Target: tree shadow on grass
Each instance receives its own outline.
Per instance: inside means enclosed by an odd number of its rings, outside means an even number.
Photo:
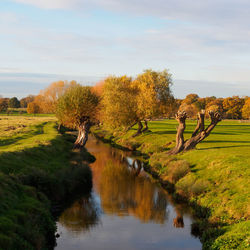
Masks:
[[[151,132],[151,134],[159,135],[170,134],[176,134],[176,131],[171,131],[173,130],[168,131],[166,130],[164,131],[159,131]]]
[[[239,141],[225,140],[208,140],[201,142],[204,143],[249,143],[250,145],[250,141]]]
[[[214,147],[200,148],[196,150],[205,150],[214,149],[229,148],[237,148],[241,147],[239,148],[246,147],[250,147],[250,145],[237,145],[233,146],[220,146]]]

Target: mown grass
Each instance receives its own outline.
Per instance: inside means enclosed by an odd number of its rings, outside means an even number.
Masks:
[[[89,161],[93,160],[91,156],[84,150],[80,155],[71,151],[72,145],[72,137],[66,135],[62,135],[57,132],[55,118],[51,117],[18,117],[0,117],[0,207],[0,249],[46,249],[53,247],[55,227],[55,222],[51,213],[51,204],[63,204],[69,197],[71,198],[81,190],[89,191],[92,185],[91,178],[91,172],[86,164],[82,163],[82,160]],[[76,162],[72,163],[72,158],[78,158]]]
[[[153,121],[148,124],[151,131],[134,138],[130,137],[136,132],[136,127],[126,133],[121,131],[111,132],[109,129],[95,128],[94,133],[121,146],[136,150],[149,156],[148,162],[152,170],[156,171],[162,180],[172,183],[175,187],[175,194],[180,195],[188,200],[192,203],[204,208],[207,214],[201,216],[206,217],[208,225],[223,225],[223,227],[210,229],[207,224],[207,228],[203,226],[204,233],[202,238],[205,249],[233,249],[238,248],[244,249],[249,246],[249,230],[250,224],[248,220],[250,211],[249,205],[250,155],[250,123],[242,123],[239,121],[223,121],[218,124],[210,136],[204,141],[197,146],[197,149],[174,156],[168,156],[166,151],[175,145],[175,138],[177,122],[173,120],[164,120],[160,121]],[[185,133],[185,138],[189,138],[196,124],[196,121],[187,121],[187,125]]]

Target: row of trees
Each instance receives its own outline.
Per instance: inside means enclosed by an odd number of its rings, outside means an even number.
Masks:
[[[36,96],[30,95],[26,97],[19,100],[17,97],[8,98],[4,98],[0,96],[0,112],[4,112],[8,110],[8,108],[27,108],[28,104],[34,101],[35,97]]]
[[[63,95],[69,87],[75,86],[77,85],[76,81],[69,81],[71,82],[65,81],[56,81],[58,82],[54,82],[51,84],[45,89],[40,91],[39,95],[36,96],[32,102],[28,104],[27,108],[27,112],[30,113],[55,113],[56,111],[56,107],[59,97]]]
[[[87,140],[88,132],[92,123],[100,122],[114,129],[129,129],[137,123],[138,129],[134,136],[136,136],[148,130],[148,121],[157,118],[172,117],[177,113],[176,119],[178,120],[180,129],[177,135],[177,142],[179,139],[179,145],[173,153],[182,151],[184,149],[190,149],[206,137],[207,137],[214,127],[223,117],[237,119],[243,118],[250,119],[250,97],[240,98],[236,96],[223,99],[223,98],[210,97],[202,98],[195,94],[190,94],[183,100],[174,99],[171,90],[172,81],[171,76],[167,70],[161,71],[154,71],[150,69],[140,74],[135,78],[125,76],[111,76],[92,87],[82,86],[74,81],[60,81],[52,83],[49,87],[41,91],[38,96],[33,97],[33,101],[27,102],[27,111],[30,113],[56,113],[61,124],[71,128],[78,129],[79,133],[75,145],[77,147],[84,146]],[[197,127],[193,134],[192,139],[188,145],[183,138],[183,132],[185,128],[185,118],[197,118],[197,112],[199,117]],[[204,130],[204,120],[206,115],[211,118],[211,126]],[[209,113],[204,113],[204,109],[209,110]]]
[[[211,97],[200,98],[197,94],[188,94],[184,100],[176,100],[180,103],[178,109],[183,110],[187,113],[188,117],[195,118],[198,112],[203,109],[210,110],[215,112],[219,112],[223,118],[228,119],[250,119],[250,97],[241,98],[238,96],[229,97],[225,98],[217,98],[213,96]]]
[[[96,84],[93,88],[93,90],[97,96],[102,97],[102,109],[102,113],[100,119],[111,126],[115,127],[120,126],[125,126],[129,123],[133,124],[135,120],[145,121],[157,117],[164,117],[169,118],[173,117],[178,110],[184,110],[189,118],[196,118],[197,113],[203,109],[210,110],[219,112],[224,119],[250,119],[250,97],[241,98],[238,96],[223,98],[209,97],[201,98],[196,94],[188,94],[185,99],[174,99],[171,93],[170,88],[172,84],[171,76],[167,71],[157,72],[151,70],[147,70],[142,74],[138,75],[136,79],[125,76],[118,77],[112,76]],[[77,85],[76,81],[58,81],[53,83],[43,90],[36,96],[30,95],[19,100],[15,97],[11,98],[4,98],[0,96],[0,112],[7,111],[8,108],[27,108],[27,113],[55,113],[58,99],[63,95],[68,88]],[[129,115],[127,114],[129,109]]]
[[[84,87],[78,84],[75,84],[67,89],[63,95],[57,99],[56,112],[59,121],[65,126],[73,128],[77,128],[79,132],[78,137],[75,143],[75,147],[80,147],[85,145],[90,127],[93,122],[102,122],[112,128],[124,128],[128,129],[138,122],[138,130],[135,136],[148,129],[147,120],[160,117],[166,106],[168,106],[174,99],[171,93],[170,87],[172,83],[170,74],[166,71],[158,72],[150,70],[146,70],[145,72],[139,75],[134,80],[130,77],[124,76],[119,77],[111,76],[93,87]],[[146,125],[143,130],[142,120]]]
[[[127,129],[138,123],[138,130],[136,136],[144,131],[148,130],[147,121],[152,119],[161,117],[165,115],[171,105],[174,104],[174,99],[170,89],[172,83],[171,76],[166,70],[159,72],[151,70],[147,70],[140,74],[134,79],[126,76],[118,77],[112,76],[108,78],[94,87],[94,92],[100,95],[100,104],[99,119],[108,126],[114,128],[118,128],[122,127]],[[143,129],[142,121],[144,121],[145,126]]]

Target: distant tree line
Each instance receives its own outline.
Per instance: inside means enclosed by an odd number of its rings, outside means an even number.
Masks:
[[[197,113],[201,110],[204,109],[216,112],[219,112],[224,119],[250,119],[250,97],[247,96],[242,98],[238,96],[229,97],[225,98],[217,98],[213,96],[211,97],[200,98],[197,94],[188,94],[184,100],[176,100],[179,105],[178,109],[185,111],[190,118],[196,118]]]
[[[149,69],[133,78],[126,75],[120,76],[110,76],[91,87],[81,85],[75,81],[60,81],[54,82],[36,96],[30,95],[20,100],[16,97],[10,98],[6,98],[0,97],[0,112],[6,111],[10,108],[27,108],[27,113],[55,113],[59,121],[59,128],[61,125],[78,130],[78,136],[74,147],[83,147],[87,141],[89,129],[92,124],[103,124],[108,127],[114,129],[121,129],[127,131],[137,123],[138,131],[132,136],[136,136],[149,130],[148,125],[148,120],[167,118],[176,118],[179,123],[177,134],[177,140],[179,143],[172,152],[173,154],[193,148],[198,143],[208,136],[212,130],[221,119],[250,119],[250,96],[242,97],[236,96],[225,98],[207,97],[201,98],[196,94],[188,94],[185,99],[175,99],[171,91],[172,81],[171,75],[168,70],[156,71]],[[183,136],[186,118],[190,118],[197,119],[198,113],[198,120],[197,127],[189,140],[184,141]],[[211,123],[205,130],[204,123],[204,118],[210,118]]]
[[[196,94],[188,94],[185,99],[175,99],[171,92],[172,81],[171,76],[167,71],[158,72],[151,70],[146,70],[134,79],[125,75],[120,77],[114,76],[108,77],[91,88],[94,93],[100,98],[99,108],[96,110],[98,119],[112,127],[128,127],[133,125],[137,122],[141,128],[142,126],[141,122],[144,121],[146,130],[148,120],[158,118],[173,118],[178,110],[185,111],[188,118],[196,118],[198,112],[203,109],[212,111],[216,111],[220,113],[223,119],[250,119],[250,96],[241,97],[237,96],[222,98],[217,98],[214,96],[201,98]],[[27,108],[27,113],[56,113],[56,109],[58,100],[69,88],[77,85],[77,81],[58,81],[53,83],[43,90],[36,96],[30,95],[19,100],[17,97],[7,98],[0,96],[0,112],[5,112],[10,108]]]
[[[7,108],[27,108],[28,104],[34,101],[35,97],[36,96],[30,95],[28,95],[28,96],[19,100],[17,97],[8,98],[0,97],[0,112],[5,112],[9,109]]]

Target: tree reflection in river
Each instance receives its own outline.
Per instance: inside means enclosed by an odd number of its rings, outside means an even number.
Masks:
[[[115,149],[102,147],[102,151],[98,152],[97,162],[91,165],[94,175],[98,175],[98,178],[93,177],[99,180],[96,184],[96,189],[100,196],[103,211],[108,214],[115,214],[120,216],[133,215],[138,218],[143,222],[153,221],[156,223],[164,223],[167,218],[167,202],[166,195],[153,183],[147,178],[146,174],[140,173],[142,166],[140,161],[134,161],[129,165],[125,159],[125,157],[117,153]],[[96,167],[98,164],[98,171],[96,171]],[[102,167],[100,170],[100,163]],[[110,155],[109,159],[106,158]]]
[[[93,173],[93,191],[90,197],[84,198],[76,202],[61,215],[57,225],[60,236],[57,241],[57,250],[90,249],[189,249],[196,250],[201,249],[201,245],[198,239],[193,238],[190,234],[190,228],[193,220],[190,214],[190,209],[182,204],[176,203],[172,196],[159,186],[143,171],[143,167],[139,161],[133,161],[129,152],[122,151],[112,148],[108,145],[96,140],[90,136],[87,146],[87,150],[96,157],[96,161],[90,165]]]
[[[91,196],[81,198],[81,199],[77,201],[69,208],[64,211],[60,217],[60,223],[72,231],[80,233],[80,232],[89,231],[93,226],[97,225],[99,221],[100,209],[96,202],[95,197],[91,195]]]
[[[128,153],[127,152],[119,151],[106,145],[92,140],[90,145],[88,141],[88,150],[95,153],[96,161],[91,166],[93,174],[93,180],[95,195],[100,196],[100,200],[101,204],[97,204],[97,200],[92,196],[85,198],[83,198],[76,202],[70,208],[66,209],[60,218],[60,223],[69,228],[75,232],[87,231],[97,224],[101,209],[105,213],[110,215],[114,214],[121,217],[131,215],[136,217],[144,223],[152,222],[162,224],[168,219],[167,198],[165,192],[156,186],[142,170],[143,168],[141,162],[127,157]],[[95,143],[98,143],[97,147]]]
[[[102,177],[99,184],[99,190],[102,202],[102,207],[105,212],[111,214],[116,214],[121,216],[129,214],[132,214],[137,217],[144,222],[153,221],[159,223],[164,223],[167,216],[166,212],[167,202],[165,195],[161,192],[146,178],[142,176],[136,176],[133,171],[130,171],[121,164],[112,165],[114,164],[110,161],[103,170]]]

